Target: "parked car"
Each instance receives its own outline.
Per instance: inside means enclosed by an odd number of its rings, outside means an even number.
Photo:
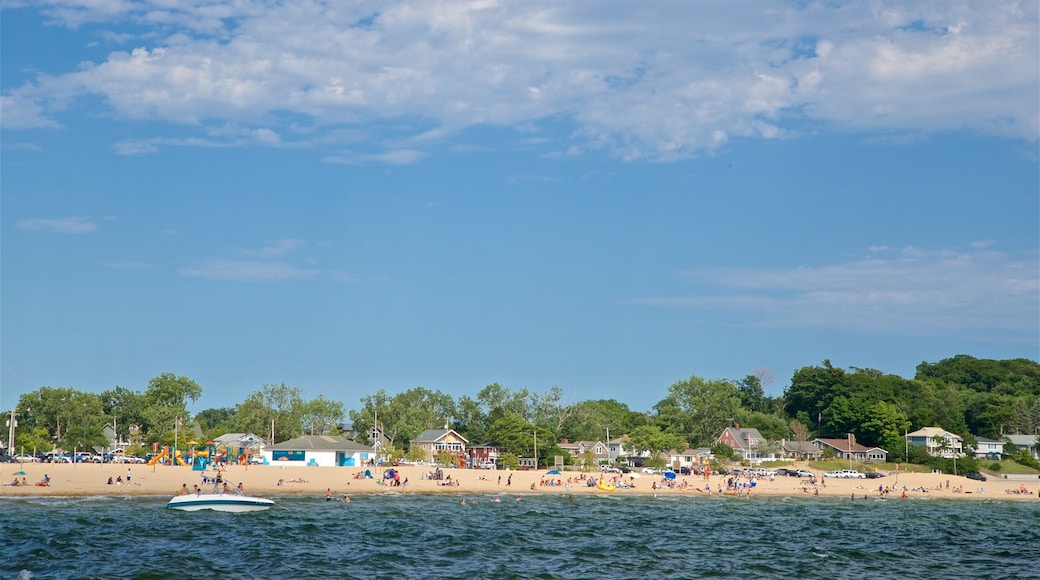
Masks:
[[[965,477],[971,479],[978,481],[982,481],[984,482],[988,480],[985,475],[978,472],[970,472],[965,474]]]
[[[869,479],[874,479],[881,478],[885,476],[885,474],[875,471],[871,471],[873,472],[867,472],[864,476]]]
[[[15,456],[15,460],[20,463],[34,463],[39,461],[35,455],[29,454],[20,454]]]
[[[0,456],[0,463],[16,463],[17,461],[13,456],[7,455],[2,455],[4,456]]]
[[[798,469],[796,472],[796,476],[802,478],[810,478],[815,477],[814,473],[808,470],[804,469]]]

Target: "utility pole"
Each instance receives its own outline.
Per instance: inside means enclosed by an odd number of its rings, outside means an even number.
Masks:
[[[7,423],[9,427],[9,437],[7,449],[7,455],[13,455],[15,435],[15,430],[17,425],[16,410],[16,406],[10,410],[10,418]]]

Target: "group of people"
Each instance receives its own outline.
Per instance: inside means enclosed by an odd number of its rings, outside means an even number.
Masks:
[[[226,481],[222,481],[220,484],[215,483],[211,493],[223,494],[226,493],[234,493],[238,495],[245,495],[243,483],[239,482],[236,488],[231,488]],[[182,484],[182,488],[178,489],[175,495],[180,496],[188,495],[193,493],[197,495],[202,494],[202,489],[197,484],[193,485],[193,489],[189,490],[186,483]]]
[[[4,484],[5,486],[20,487],[26,486],[24,487],[30,486],[30,485],[24,476],[20,481],[16,475],[12,482]],[[44,478],[35,484],[37,486],[50,486],[50,480],[49,476],[45,474]]]

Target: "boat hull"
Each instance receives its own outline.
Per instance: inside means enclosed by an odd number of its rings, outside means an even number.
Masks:
[[[226,512],[246,512],[267,510],[275,503],[271,500],[263,498],[226,494],[191,494],[183,496],[177,496],[171,499],[166,506],[167,509],[186,511],[212,510]]]

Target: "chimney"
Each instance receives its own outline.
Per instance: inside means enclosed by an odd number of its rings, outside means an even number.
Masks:
[[[569,444],[569,442],[567,438],[563,438],[561,441],[561,443],[565,445],[568,444]]]

